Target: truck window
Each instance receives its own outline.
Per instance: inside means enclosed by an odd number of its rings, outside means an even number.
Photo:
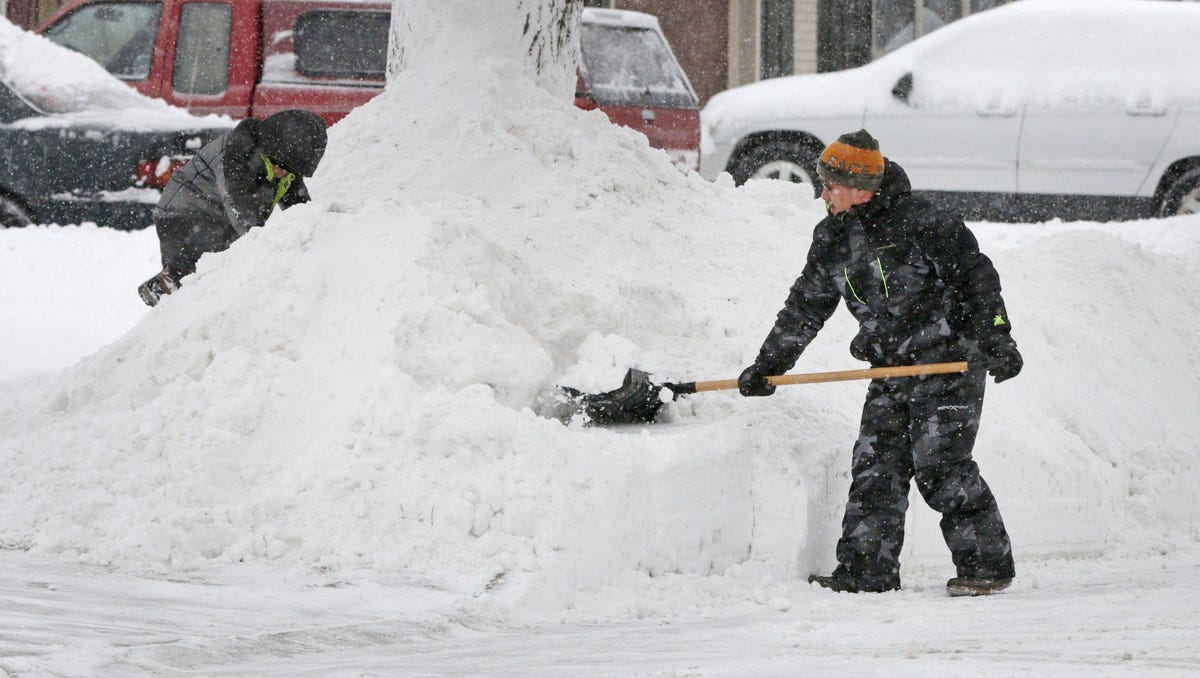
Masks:
[[[390,13],[374,11],[309,11],[297,18],[294,37],[297,71],[303,76],[380,80],[384,79],[386,70],[387,46],[390,27]]]
[[[126,80],[144,80],[150,73],[154,44],[157,36],[161,11],[161,3],[114,3],[88,4],[67,15],[46,30],[44,35],[53,42],[91,57],[112,74]]]
[[[231,6],[226,4],[193,2],[184,5],[181,12],[178,37],[176,46],[172,86],[175,93],[199,95],[219,95],[227,90],[230,52]]]

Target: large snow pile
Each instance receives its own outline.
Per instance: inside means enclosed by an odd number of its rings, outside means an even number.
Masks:
[[[525,83],[518,65],[464,50],[459,64],[406,72],[383,94],[332,128],[329,154],[312,184],[315,201],[280,214],[220,255],[205,257],[188,284],[120,338],[41,389],[0,406],[0,547],[136,569],[208,569],[250,559],[286,567],[367,569],[379,576],[454,578],[535,611],[603,604],[602,588],[671,587],[669,573],[696,579],[717,598],[752,597],[764,586],[830,566],[864,383],[793,387],[765,400],[713,392],[668,405],[665,424],[618,430],[564,426],[530,410],[538,395],[558,382],[595,392],[615,388],[629,365],[651,370],[658,380],[732,378],[752,358],[801,265],[820,206],[791,187],[766,183],[739,188],[681,175],[641,137]],[[1027,368],[1021,378],[992,389],[976,454],[1009,522],[1018,556],[1194,547],[1200,510],[1192,499],[1200,474],[1195,293],[1200,235],[1196,219],[1180,219],[1171,253],[1106,233],[1060,228],[984,240],[999,268]],[[841,310],[797,366],[802,372],[857,367],[845,349],[854,328]],[[915,508],[907,561],[950,565],[930,511]]]

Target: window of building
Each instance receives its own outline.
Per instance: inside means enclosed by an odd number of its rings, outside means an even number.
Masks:
[[[763,79],[793,74],[794,70],[794,14],[795,4],[794,0],[762,0],[760,18],[760,78]]]
[[[873,0],[872,15],[872,54],[876,58],[971,13],[985,10],[1003,4],[1010,0]]]

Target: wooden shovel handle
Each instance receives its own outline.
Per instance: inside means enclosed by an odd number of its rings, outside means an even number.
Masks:
[[[933,374],[963,373],[969,370],[968,362],[956,362],[892,367],[888,367],[801,374],[789,374],[767,377],[768,381],[775,386],[810,383],[830,382],[852,380],[915,376]],[[695,392],[733,389],[738,389],[738,382],[735,378],[724,380],[702,381],[695,382]]]

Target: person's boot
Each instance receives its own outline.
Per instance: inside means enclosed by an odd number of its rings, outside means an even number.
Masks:
[[[158,303],[162,296],[167,295],[178,289],[179,285],[172,276],[169,268],[165,267],[162,271],[140,285],[138,291],[140,297],[147,306],[154,307]]]
[[[864,578],[851,575],[840,564],[831,575],[809,575],[807,581],[837,592],[866,593],[880,593],[898,590],[901,588],[898,576],[870,577]]]
[[[1009,587],[1012,582],[1012,578],[982,578],[956,577],[948,580],[946,587],[949,596],[977,596],[997,593]]]
[[[816,584],[824,588],[837,592],[859,593],[859,589],[853,581],[836,575],[822,575],[810,574],[807,579],[808,583],[812,584]]]

